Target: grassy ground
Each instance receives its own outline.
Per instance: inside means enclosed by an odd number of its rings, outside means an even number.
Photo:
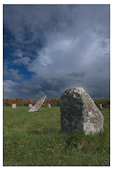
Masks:
[[[3,144],[3,166],[9,166],[13,165],[18,166],[44,166],[56,165],[61,166],[65,165],[72,166],[70,165],[83,166],[99,166],[97,165],[104,166],[110,166],[110,114],[108,108],[101,111],[104,116],[104,133],[92,136],[85,136],[82,132],[78,132],[74,133],[70,136],[65,133],[61,133],[60,111],[60,107],[56,107],[48,108],[42,107],[36,112],[32,113],[28,112],[28,107],[22,106],[17,106],[16,110],[8,106],[4,106],[3,111],[3,137],[4,135]]]

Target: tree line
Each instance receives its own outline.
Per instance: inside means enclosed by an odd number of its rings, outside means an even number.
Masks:
[[[3,105],[11,106],[14,102],[17,106],[28,106],[30,104],[34,105],[38,101],[35,97],[35,99],[32,99],[29,97],[24,98],[26,99],[22,98],[9,98],[3,99]],[[45,107],[46,107],[48,103],[52,106],[60,106],[60,98],[47,98],[44,102],[42,106]],[[105,108],[110,108],[110,99],[108,98],[105,98],[101,99],[93,99],[93,100],[97,106],[97,104],[103,104],[101,105]]]
[[[11,98],[7,99],[9,98],[3,99],[3,104],[6,105],[10,106],[14,103],[18,106],[28,106],[30,104],[34,105],[34,103],[35,105],[38,100],[35,98],[36,99],[32,99],[29,97],[24,98],[26,99],[22,98]],[[48,103],[52,105],[50,106],[60,106],[60,98],[47,98],[44,102],[42,106],[45,107],[46,107]]]

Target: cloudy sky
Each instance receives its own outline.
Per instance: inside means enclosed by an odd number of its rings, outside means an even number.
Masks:
[[[3,8],[3,70],[4,81],[3,79],[3,97],[6,98],[17,98],[15,97],[24,98],[29,97],[38,99],[42,97],[46,94],[48,98],[53,97],[59,98],[65,90],[74,87],[83,87],[92,98],[109,98],[110,92],[109,86],[110,84],[110,5],[4,5]]]

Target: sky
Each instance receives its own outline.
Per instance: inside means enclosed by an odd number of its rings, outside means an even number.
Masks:
[[[96,5],[84,5],[80,4],[68,5],[12,5],[3,5],[3,98],[24,98],[29,97],[38,99],[47,94],[47,98],[53,97],[60,98],[64,91],[73,87],[83,87],[92,98],[110,98],[110,25],[110,7],[108,4],[104,5],[100,4]]]

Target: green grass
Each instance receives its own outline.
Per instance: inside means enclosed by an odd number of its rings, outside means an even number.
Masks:
[[[13,109],[9,106],[4,106],[3,111],[3,138],[4,136],[3,143],[3,165],[6,166],[48,166],[61,166],[66,165],[71,166],[75,165],[76,166],[110,166],[110,116],[109,109],[107,108],[101,111],[104,117],[104,133],[92,136],[88,136],[88,137],[81,132],[77,132],[70,135],[61,132],[60,107],[57,106],[50,108],[41,107],[37,112],[28,112],[28,107],[24,106],[19,106],[15,109]]]

